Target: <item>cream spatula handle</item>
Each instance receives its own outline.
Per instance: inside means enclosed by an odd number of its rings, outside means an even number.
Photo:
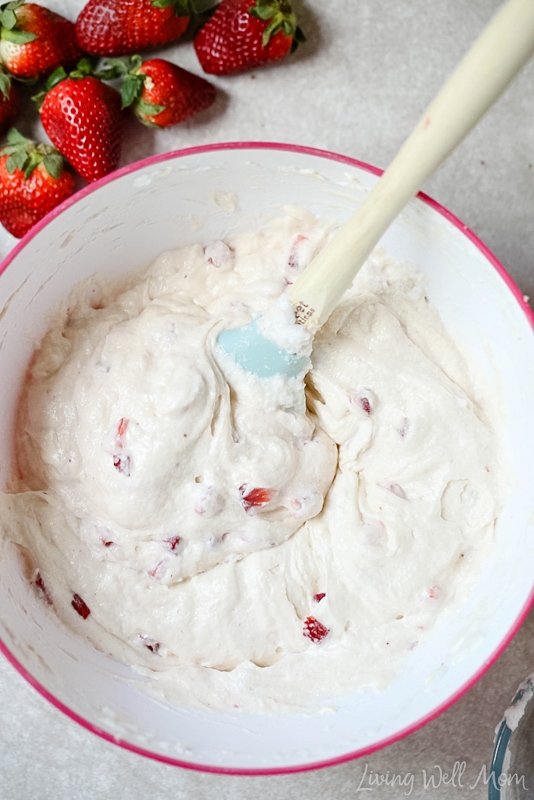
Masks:
[[[358,210],[287,291],[296,309],[297,321],[314,330],[325,322],[377,242],[402,209],[497,99],[534,52],[534,0],[507,0],[474,44],[427,110],[393,161]]]

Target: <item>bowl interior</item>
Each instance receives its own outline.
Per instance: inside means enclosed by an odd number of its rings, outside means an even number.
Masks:
[[[70,634],[46,614],[30,592],[9,547],[0,562],[0,634],[6,654],[35,685],[66,712],[105,737],[136,750],[173,763],[205,769],[268,772],[316,766],[364,754],[407,733],[443,709],[483,673],[515,631],[531,603],[534,553],[532,485],[534,477],[534,336],[524,302],[489,253],[452,218],[421,198],[412,201],[383,239],[382,246],[397,259],[416,263],[428,276],[428,295],[463,348],[472,352],[500,394],[512,484],[496,533],[495,547],[465,604],[458,612],[442,619],[430,637],[409,656],[394,683],[381,693],[369,690],[341,699],[332,698],[332,714],[313,716],[299,714],[277,717],[200,712],[171,707],[136,689],[127,679],[131,671]],[[160,252],[192,242],[205,242],[257,227],[288,205],[300,205],[323,217],[345,222],[378,178],[370,170],[347,159],[296,147],[246,145],[203,148],[157,157],[115,174],[112,179],[83,191],[25,239],[8,260],[0,280],[0,367],[4,382],[0,443],[0,485],[5,485],[13,464],[13,427],[22,379],[34,345],[46,328],[49,313],[77,281],[101,269],[113,277],[146,265]]]

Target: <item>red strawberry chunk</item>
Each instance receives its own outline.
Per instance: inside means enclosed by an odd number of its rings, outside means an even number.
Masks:
[[[314,595],[313,600],[317,603],[321,601],[326,595],[326,593],[322,592],[323,593],[318,593]]]
[[[117,427],[117,442],[120,442],[119,446],[124,446],[124,439],[128,425],[128,420],[124,417],[119,420]]]
[[[83,619],[87,619],[91,612],[89,608],[81,597],[75,592],[72,599],[71,604],[74,609]]]
[[[130,457],[126,456],[114,455],[113,458],[113,466],[121,473],[128,477],[130,476]]]
[[[249,489],[249,484],[243,484],[238,488],[241,496],[241,504],[245,511],[250,514],[256,513],[256,510],[260,509],[267,505],[274,497],[277,490],[257,487]]]
[[[300,259],[300,247],[303,242],[307,241],[307,237],[302,235],[298,234],[293,241],[291,249],[288,260],[288,267],[292,269],[296,269],[301,266]]]
[[[363,397],[359,399],[359,403],[361,407],[367,414],[371,414],[371,406],[369,401],[367,397]]]
[[[396,482],[391,482],[385,486],[388,490],[400,498],[406,500],[407,498],[406,494],[402,487]]]
[[[368,415],[372,414],[376,405],[376,395],[369,389],[363,389],[359,391],[349,391],[349,400],[351,404],[356,405]]]
[[[124,449],[126,444],[126,434],[128,426],[128,420],[124,417],[119,420],[117,425],[115,437],[115,450],[120,451]],[[126,476],[130,476],[130,457],[124,453],[116,452],[113,455],[113,465],[118,471]]]
[[[49,605],[53,605],[53,603],[51,595],[47,588],[39,571],[37,571],[34,577],[33,582],[38,591],[39,596]]]
[[[147,571],[148,576],[160,579],[165,572],[166,563],[167,563],[165,558],[162,558],[158,563]]]
[[[180,543],[181,539],[181,537],[179,536],[175,536],[168,539],[163,540],[170,550],[172,551],[176,550],[176,549]]]
[[[304,620],[303,627],[303,635],[308,638],[313,642],[317,643],[324,639],[328,634],[330,632],[328,628],[315,618],[313,616],[309,616]]]
[[[148,636],[147,634],[141,633],[136,638],[136,642],[139,642],[151,652],[157,654],[160,648],[160,642]]]

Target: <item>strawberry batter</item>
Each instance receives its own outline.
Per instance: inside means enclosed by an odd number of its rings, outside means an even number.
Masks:
[[[375,253],[313,344],[313,370],[303,379],[260,379],[246,374],[216,351],[217,333],[267,311],[333,231],[299,209],[287,209],[284,216],[249,234],[161,255],[152,266],[123,286],[109,286],[101,275],[78,287],[59,312],[32,363],[21,411],[18,493],[2,497],[2,513],[8,534],[32,553],[31,585],[54,614],[104,651],[153,679],[148,688],[182,704],[267,712],[321,708],[326,698],[387,682],[441,614],[449,613],[466,595],[492,540],[503,474],[496,435],[473,382],[473,372],[426,299],[423,279],[416,269]]]

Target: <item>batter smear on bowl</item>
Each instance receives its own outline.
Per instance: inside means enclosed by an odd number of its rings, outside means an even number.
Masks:
[[[265,313],[335,231],[333,225],[291,207],[260,230],[163,254],[149,268],[120,285],[110,285],[101,274],[78,286],[57,313],[29,368],[19,419],[19,476],[11,494],[2,496],[2,515],[7,534],[30,550],[37,571],[29,590],[39,591],[49,610],[103,651],[154,679],[145,686],[179,704],[267,712],[320,709],[323,698],[386,684],[442,614],[450,613],[465,597],[491,544],[501,501],[503,467],[497,434],[473,365],[462,354],[426,298],[424,279],[414,266],[395,263],[383,253],[374,253],[346,297],[314,339],[311,370],[306,376],[262,378],[248,374],[217,350],[218,333]]]

